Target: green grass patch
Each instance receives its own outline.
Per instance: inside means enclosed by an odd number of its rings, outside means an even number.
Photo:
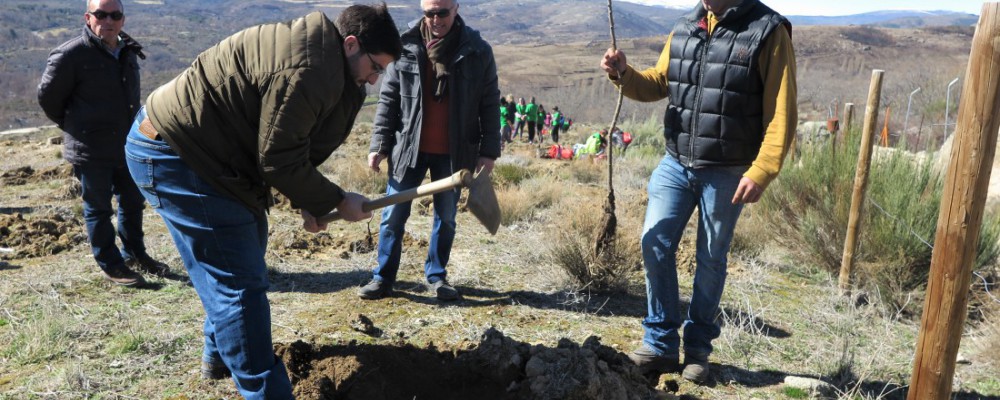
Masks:
[[[148,338],[141,334],[133,333],[124,333],[113,336],[110,340],[108,346],[108,353],[114,355],[120,355],[132,353],[138,351],[148,340]]]
[[[809,398],[810,395],[808,391],[800,388],[790,387],[784,387],[782,390],[782,394],[789,398],[796,399],[802,399]]]

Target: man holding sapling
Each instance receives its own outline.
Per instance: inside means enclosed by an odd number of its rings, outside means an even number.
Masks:
[[[742,205],[758,201],[768,184],[777,176],[794,133],[797,119],[795,65],[789,21],[757,0],[702,0],[690,14],[681,17],[672,31],[655,67],[639,72],[627,64],[625,53],[608,49],[599,65],[630,99],[653,102],[670,96],[664,119],[667,155],[653,172],[648,185],[649,200],[641,240],[647,282],[648,314],[643,321],[644,333],[643,344],[629,355],[644,373],[675,372],[680,369],[681,328],[683,332],[684,367],[682,377],[700,383],[709,379],[709,356],[713,349],[711,342],[721,334],[716,318],[726,277],[727,255]],[[697,264],[690,307],[686,319],[680,313],[675,253],[685,226],[695,207],[699,209]]]

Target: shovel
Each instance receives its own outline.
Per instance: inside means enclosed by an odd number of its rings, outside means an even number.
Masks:
[[[364,202],[361,207],[366,212],[409,201],[422,197],[462,187],[470,188],[467,205],[471,213],[488,229],[490,233],[495,235],[500,225],[500,212],[495,193],[488,175],[477,173],[475,177],[468,170],[460,170],[451,176],[410,189]],[[317,218],[317,222],[325,224],[342,218],[337,210]]]

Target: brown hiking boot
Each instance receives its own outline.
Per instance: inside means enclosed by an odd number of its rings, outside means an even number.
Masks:
[[[699,357],[687,354],[685,354],[685,366],[682,373],[683,378],[699,384],[706,382],[709,378],[710,374],[710,369],[707,357]]]
[[[652,373],[659,374],[677,372],[679,369],[679,356],[672,356],[660,355],[654,350],[644,344],[628,354],[628,358],[638,367],[641,374],[646,375]]]
[[[210,362],[202,361],[201,364],[200,370],[202,378],[208,380],[220,380],[231,376],[231,372],[226,365],[221,362]]]
[[[133,258],[127,258],[125,261],[125,265],[129,268],[135,269],[159,276],[163,276],[169,273],[170,269],[166,264],[156,260],[147,255]]]
[[[105,278],[117,285],[126,286],[142,286],[146,284],[145,278],[123,265],[118,267],[113,267],[103,271]]]

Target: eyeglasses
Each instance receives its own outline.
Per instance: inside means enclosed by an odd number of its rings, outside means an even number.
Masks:
[[[385,69],[378,63],[376,61],[371,55],[370,53],[365,52],[365,53],[369,59],[372,64],[372,69],[374,74],[381,75],[385,73]]]
[[[366,52],[365,54],[367,55],[372,64],[373,73],[378,74],[376,75],[381,75],[385,73],[385,69],[379,64],[376,61],[371,55],[371,54]]]
[[[435,16],[441,19],[446,18],[451,14],[451,9],[438,9],[436,10],[424,10],[423,13],[427,19],[433,19]]]
[[[88,13],[98,20],[103,20],[109,17],[115,21],[120,21],[124,16],[123,12],[119,11],[109,12],[98,10],[97,11],[89,12]]]

